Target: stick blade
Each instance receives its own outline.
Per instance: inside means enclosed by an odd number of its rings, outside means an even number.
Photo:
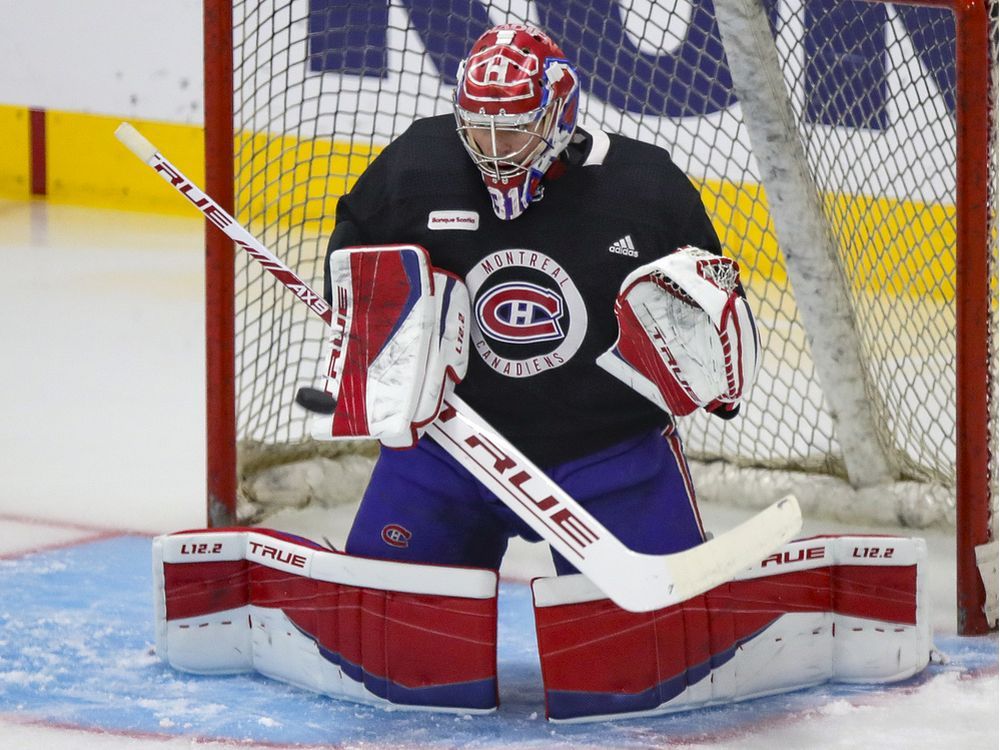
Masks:
[[[664,555],[649,555],[627,551],[622,559],[606,556],[598,566],[589,561],[579,581],[573,583],[572,601],[592,601],[607,597],[624,610],[635,613],[651,612],[680,604],[734,579],[747,570],[751,570],[783,544],[791,540],[801,530],[801,514],[796,498],[789,495],[732,529],[708,541],[689,549]],[[566,586],[544,578],[532,583],[535,599],[542,607],[566,602]],[[632,576],[624,573],[631,568]]]
[[[670,556],[673,581],[672,597],[678,602],[696,596],[732,579],[738,574],[760,562],[776,549],[799,533],[802,526],[802,515],[797,499],[792,495],[787,495],[741,524],[698,546]]]

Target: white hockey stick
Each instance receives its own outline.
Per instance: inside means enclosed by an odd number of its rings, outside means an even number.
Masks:
[[[427,433],[621,608],[635,612],[652,611],[684,601],[733,578],[736,574],[758,562],[799,531],[802,519],[796,499],[789,495],[728,532],[688,550],[664,555],[642,554],[629,549],[608,530],[457,396],[447,397],[441,414]],[[120,124],[115,137],[180,192],[216,226],[253,257],[331,327],[337,326],[330,306],[299,277],[157,151],[153,145],[127,123]]]

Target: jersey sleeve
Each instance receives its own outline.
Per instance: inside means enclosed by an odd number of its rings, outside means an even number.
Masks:
[[[348,193],[337,201],[335,228],[329,239],[324,264],[324,295],[328,303],[332,303],[332,288],[329,273],[330,256],[334,251],[345,247],[370,244],[375,244],[373,238],[369,237],[366,228],[371,218],[385,201],[382,194],[385,181],[383,160],[381,154],[365,170]]]
[[[324,282],[323,293],[328,304],[333,304],[332,293],[332,285],[329,267],[331,254],[336,250],[345,247],[364,244],[360,227],[347,213],[340,210],[340,205],[338,205],[337,218],[334,230],[329,240],[323,266],[324,272]]]
[[[386,208],[393,203],[393,185],[398,183],[397,175],[400,161],[404,156],[412,139],[408,130],[394,141],[387,145],[365,169],[348,192],[337,201],[335,228],[328,243],[324,267],[324,294],[329,302],[332,293],[328,276],[329,258],[332,252],[343,247],[363,245],[378,245],[401,241],[385,218],[393,213]]]
[[[719,255],[722,254],[721,242],[713,226],[698,192],[692,185],[693,198],[685,233],[688,238],[686,244],[706,250]]]

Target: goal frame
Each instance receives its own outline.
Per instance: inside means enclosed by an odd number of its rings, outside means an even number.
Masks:
[[[955,18],[957,67],[956,94],[956,379],[963,386],[957,389],[956,520],[958,633],[968,636],[990,631],[983,609],[985,594],[976,561],[975,548],[990,541],[991,448],[989,419],[990,377],[990,304],[989,181],[991,93],[990,78],[990,20],[986,0],[903,0],[907,4],[950,10]],[[206,318],[206,453],[207,525],[217,527],[236,524],[237,473],[237,436],[235,390],[235,332],[234,247],[232,241],[206,222],[205,236]],[[205,163],[207,192],[228,212],[234,214],[233,45],[232,1],[228,0],[203,0]],[[986,70],[986,75],[962,75],[962,70]]]

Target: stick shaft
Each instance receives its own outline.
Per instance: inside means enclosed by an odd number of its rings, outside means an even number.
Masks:
[[[246,252],[328,324],[332,324],[332,310],[323,298],[219,205],[188,178],[131,125],[123,122],[115,131],[116,137],[139,158],[186,198],[214,225],[234,241],[238,247]]]

